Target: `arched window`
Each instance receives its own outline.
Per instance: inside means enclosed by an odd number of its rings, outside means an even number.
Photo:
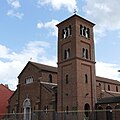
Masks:
[[[90,38],[90,30],[91,29],[87,28],[87,37]]]
[[[64,59],[68,58],[67,57],[67,51],[65,49],[64,54]]]
[[[86,49],[86,59],[88,59],[88,49]]]
[[[64,38],[64,39],[70,36],[71,34],[71,25],[69,25],[69,26],[64,28],[63,30],[62,28],[62,38]]]
[[[69,108],[70,107],[66,106],[66,112],[68,115]]]
[[[62,29],[62,38],[64,38],[64,29]]]
[[[82,48],[82,57],[84,58],[86,55],[85,48]]]
[[[52,76],[53,75],[49,74],[49,82],[52,83]]]
[[[99,105],[97,109],[99,110],[103,110],[104,109],[100,106]]]
[[[82,48],[82,57],[88,59],[88,49]]]
[[[86,73],[85,76],[85,83],[88,83],[88,77]]]
[[[86,38],[90,38],[90,29],[85,26],[80,25],[80,35],[86,37]]]
[[[108,85],[108,91],[110,91],[110,85]]]
[[[97,115],[96,113],[97,120],[106,120],[106,116],[104,111],[102,107],[103,106],[98,106],[97,111]]]
[[[90,111],[90,106],[87,102],[84,107],[85,113],[85,119],[89,119],[89,113],[90,115],[89,109]]]
[[[84,25],[83,36],[86,36],[86,27]]]
[[[68,75],[66,75],[66,84],[68,84]]]
[[[115,112],[115,116],[116,120],[119,120],[120,112],[119,114],[120,109],[120,105],[119,104],[115,106],[115,110],[116,108]]]
[[[66,32],[66,37],[68,37],[68,27],[65,28]]]
[[[64,59],[66,59],[70,58],[70,48],[68,48],[68,49],[64,51]]]
[[[68,30],[68,36],[72,35],[71,34],[71,25],[69,25]]]
[[[109,106],[107,106],[106,109],[106,120],[112,120],[113,119],[112,116],[112,108]]]
[[[120,111],[120,105],[117,105],[116,104],[115,109],[119,109]]]
[[[80,25],[80,35],[83,36],[83,27],[84,26]]]
[[[67,58],[70,58],[70,49],[68,47],[67,54]]]
[[[116,92],[118,92],[118,86],[116,86]]]

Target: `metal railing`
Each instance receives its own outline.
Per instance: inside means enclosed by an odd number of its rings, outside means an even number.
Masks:
[[[11,113],[1,114],[0,116],[0,120],[120,120],[120,110],[95,110],[93,111],[57,111],[59,112],[53,111],[34,111],[31,113],[31,117],[30,118],[28,117],[24,118],[25,116],[25,114],[23,113]],[[29,116],[27,113],[26,116]]]

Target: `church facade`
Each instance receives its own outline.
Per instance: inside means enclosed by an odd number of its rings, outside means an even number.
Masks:
[[[23,120],[32,120],[31,114],[34,112],[41,112],[45,111],[54,112],[52,111],[60,112],[65,111],[68,113],[74,111],[78,112],[79,111],[83,111],[83,114],[76,116],[75,120],[79,119],[82,120],[85,118],[89,118],[89,113],[85,111],[88,111],[114,109],[120,109],[120,82],[115,80],[110,79],[96,76],[95,65],[95,56],[94,41],[94,37],[93,28],[95,24],[75,14],[57,25],[58,29],[58,68],[54,67],[45,65],[38,63],[32,62],[28,62],[27,64],[18,77],[19,82],[16,90],[12,96],[9,101],[8,113],[16,112],[14,113],[24,113]],[[47,116],[46,120],[54,120],[54,114]],[[68,120],[73,120],[71,115],[67,114]],[[44,120],[42,115],[40,113],[39,119]],[[65,119],[61,114],[60,119]],[[101,118],[104,120],[105,118]]]

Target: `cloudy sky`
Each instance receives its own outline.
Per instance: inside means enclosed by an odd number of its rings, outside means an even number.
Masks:
[[[9,85],[10,89],[15,90],[17,85],[18,81],[17,77],[29,60],[54,66],[56,66],[57,60],[57,29],[55,26],[56,24],[73,15],[74,9],[77,9],[77,14],[88,19],[96,24],[94,28],[95,40],[96,67],[96,72],[97,76],[100,76],[120,80],[120,73],[117,72],[118,69],[120,69],[120,57],[119,53],[120,49],[120,15],[119,13],[120,9],[119,4],[120,6],[120,0],[0,0],[0,83]]]

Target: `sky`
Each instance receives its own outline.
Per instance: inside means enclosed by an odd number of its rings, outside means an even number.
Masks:
[[[66,19],[74,14],[74,10],[76,10],[78,15],[87,19],[96,24],[94,28],[95,53],[96,69],[96,75],[99,76],[117,80],[120,81],[120,74],[118,71],[120,68],[120,57],[119,53],[120,49],[120,12],[119,14],[120,9],[119,4],[120,6],[120,0],[0,0],[0,83],[4,84],[8,84],[11,90],[15,90],[18,83],[18,76],[28,62],[31,61],[53,66],[57,66],[57,29],[56,24],[57,24]]]

